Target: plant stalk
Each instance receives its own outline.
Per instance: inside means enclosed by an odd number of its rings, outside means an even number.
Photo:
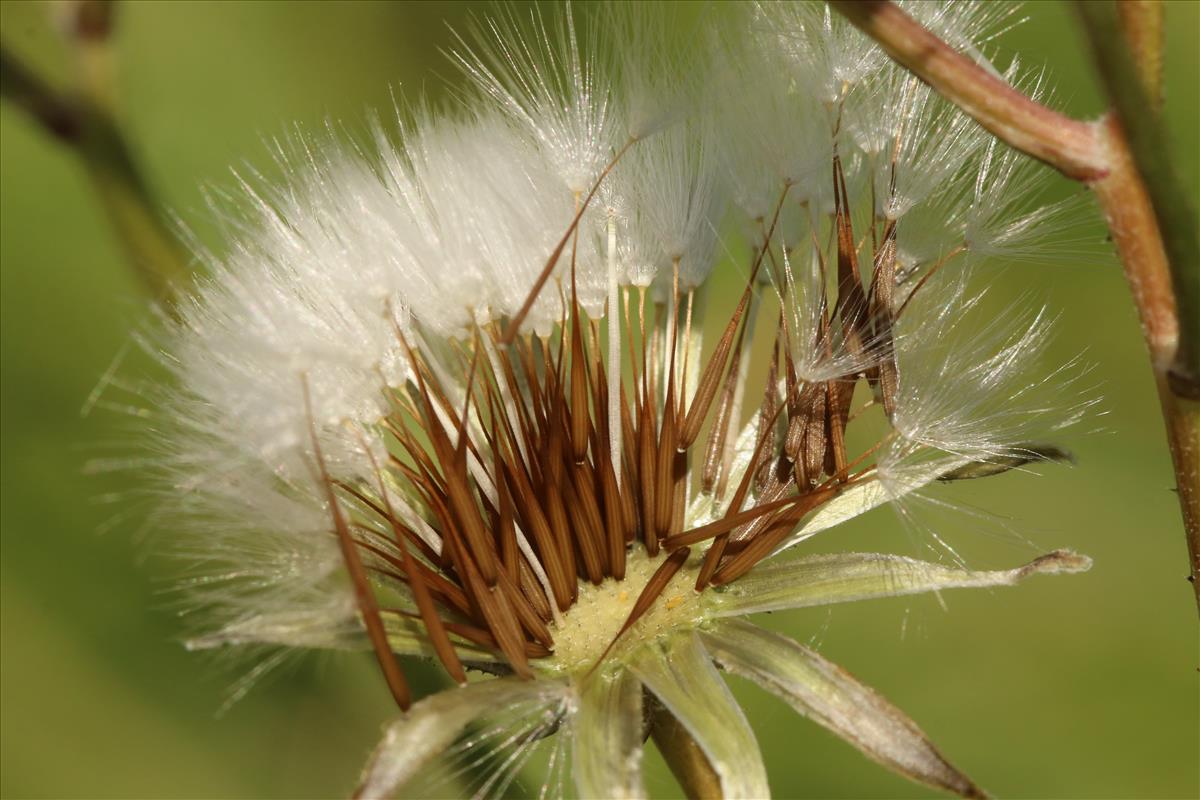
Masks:
[[[190,270],[185,252],[144,176],[116,117],[111,67],[112,55],[109,37],[113,21],[113,4],[100,0],[77,3],[67,31],[78,60],[79,84],[77,92],[58,91],[38,76],[6,47],[0,45],[0,97],[26,112],[50,137],[66,146],[79,157],[138,279],[167,313],[175,313],[174,302],[189,280]]]
[[[1077,2],[1076,6],[1091,47],[1094,61],[1114,111],[1105,122],[1105,141],[1112,166],[1111,174],[1093,185],[1137,305],[1155,376],[1175,472],[1189,555],[1189,575],[1200,609],[1200,240],[1197,236],[1195,214],[1169,160],[1160,114],[1163,94],[1163,4],[1157,0],[1138,0],[1120,3]]]
[[[971,59],[956,51],[888,0],[830,0],[830,5],[878,43],[892,58],[975,119],[979,124],[1013,147],[1048,164],[1074,180],[1090,180],[1103,173],[1105,167],[1100,157],[1095,127],[1052,110],[1026,96],[999,77],[983,69]]]
[[[1178,329],[1177,342],[1173,352],[1151,350],[1152,357],[1167,359],[1168,378],[1176,395],[1200,402],[1200,240],[1197,236],[1195,211],[1179,181],[1169,155],[1159,111],[1162,97],[1162,6],[1156,2],[1113,3],[1109,2],[1078,2],[1076,7],[1091,47],[1094,63],[1112,108],[1112,115],[1120,121],[1120,141],[1116,141],[1110,130],[1106,147],[1114,160],[1128,156],[1136,169],[1125,180],[1142,183],[1158,227],[1145,231],[1143,239],[1149,243],[1151,235],[1159,238],[1167,260],[1162,266],[1171,283]]]
[[[644,698],[647,720],[647,730],[689,800],[723,800],[723,796],[720,779],[700,747],[682,723],[652,695],[647,692]]]

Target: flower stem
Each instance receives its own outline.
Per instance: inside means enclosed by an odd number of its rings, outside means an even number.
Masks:
[[[722,800],[723,796],[720,779],[698,744],[680,721],[652,695],[647,692],[644,699],[647,716],[647,729],[667,764],[689,800]]]
[[[1200,607],[1200,246],[1195,225],[1196,216],[1170,162],[1161,126],[1163,9],[1161,3],[1142,0],[1126,3],[1077,3],[1077,10],[1088,37],[1096,67],[1114,111],[1104,122],[1104,140],[1112,170],[1109,175],[1092,185],[1109,226],[1138,310],[1151,358],[1177,478],[1177,486],[1187,537],[1191,580]]]
[[[1136,169],[1128,180],[1143,183],[1158,229],[1146,231],[1144,238],[1159,236],[1166,255],[1166,269],[1173,289],[1180,336],[1167,375],[1176,393],[1200,402],[1200,245],[1195,226],[1196,216],[1169,157],[1159,111],[1162,96],[1161,47],[1161,5],[1149,2],[1135,2],[1118,6],[1110,3],[1078,3],[1077,7],[1091,46],[1095,64],[1120,127],[1123,147]],[[1155,353],[1151,355],[1169,357],[1170,353]]]
[[[79,63],[79,91],[72,93],[57,90],[41,79],[10,50],[0,45],[0,97],[29,114],[50,136],[78,154],[138,278],[168,313],[173,313],[173,301],[179,289],[187,283],[189,270],[185,252],[148,184],[119,125],[114,110],[109,36],[112,24],[112,4],[95,0],[78,4],[69,32]]]
[[[1171,169],[1157,112],[1161,88],[1161,5],[1143,0],[1130,3],[1082,2],[1078,4],[1102,80],[1114,111],[1095,123],[1071,119],[1033,101],[945,43],[887,0],[830,0],[831,5],[877,42],[892,57],[1010,146],[1041,160],[1093,189],[1117,249],[1142,325],[1161,402],[1176,477],[1189,555],[1190,578],[1200,609],[1200,246],[1197,241],[1194,215]]]
[[[1130,48],[1142,87],[1150,99],[1151,107],[1156,114],[1161,111],[1163,96],[1164,5],[1160,0],[1125,0],[1115,5],[1126,42]],[[1080,14],[1096,13],[1080,7]],[[1106,13],[1103,8],[1098,13]]]

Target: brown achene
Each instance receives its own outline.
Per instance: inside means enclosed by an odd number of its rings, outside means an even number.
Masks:
[[[878,444],[851,461],[847,454],[846,434],[855,386],[864,381],[890,417],[898,381],[890,339],[896,317],[894,224],[878,218],[871,224],[871,279],[864,283],[850,212],[841,163],[835,154],[832,167],[836,203],[830,242],[837,269],[818,304],[820,319],[816,341],[805,343],[785,307],[795,285],[785,256],[781,266],[770,246],[787,188],[755,251],[745,286],[721,335],[703,363],[691,363],[695,290],[681,286],[678,260],[666,302],[656,303],[645,288],[624,290],[623,309],[607,308],[606,324],[620,326],[628,351],[602,354],[599,320],[591,319],[576,297],[574,253],[570,254],[569,289],[557,278],[563,313],[553,332],[511,334],[500,322],[477,325],[452,353],[466,377],[461,396],[423,351],[420,329],[394,329],[413,367],[414,383],[387,391],[390,411],[380,425],[389,440],[386,461],[370,456],[377,481],[355,485],[331,479],[313,432],[312,447],[362,619],[397,704],[407,709],[410,693],[386,638],[389,623],[419,620],[435,655],[458,683],[467,680],[456,647],[469,646],[496,654],[495,670],[532,678],[538,659],[553,656],[555,627],[578,599],[580,582],[623,581],[629,549],[641,546],[660,566],[640,592],[617,639],[650,609],[697,544],[709,542],[699,562],[695,592],[734,581],[776,550],[807,516],[874,470],[868,461]],[[732,445],[741,428],[732,410],[738,372],[754,334],[747,309],[767,258],[781,302],[751,459],[729,497]],[[828,380],[807,380],[798,374],[790,354],[797,345],[831,356],[836,347],[853,353],[855,368]],[[713,497],[722,514],[689,529],[685,521],[688,498],[697,491]],[[409,587],[411,605],[385,602],[388,585]],[[618,380],[620,408],[609,414],[609,380]],[[392,497],[405,497],[414,507],[404,514]],[[612,441],[620,441],[619,458],[613,459]],[[531,307],[541,281],[524,304]]]

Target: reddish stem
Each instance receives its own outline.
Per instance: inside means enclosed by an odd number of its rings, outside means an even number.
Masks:
[[[1071,179],[1089,181],[1101,176],[1105,170],[1095,126],[1058,113],[1027,97],[1002,79],[980,67],[977,63],[952,48],[893,4],[884,0],[830,0],[830,4],[852,23],[874,39],[895,60],[971,116],[985,128],[1010,145],[1052,166]]]

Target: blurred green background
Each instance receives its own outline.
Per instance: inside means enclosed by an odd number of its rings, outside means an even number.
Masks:
[[[247,668],[184,652],[164,570],[138,537],[137,472],[86,473],[90,459],[128,452],[128,419],[108,410],[79,413],[93,387],[146,317],[146,307],[78,163],[7,104],[1,109],[2,407],[2,678],[0,794],[7,797],[333,797],[345,796],[392,705],[368,655],[298,659],[218,719],[226,690]],[[770,623],[809,640],[913,715],[953,761],[1000,797],[1197,797],[1200,791],[1196,613],[1162,428],[1133,308],[1099,222],[1091,222],[1091,253],[1053,266],[1012,266],[996,282],[1002,297],[1029,290],[1062,312],[1055,357],[1086,351],[1107,412],[1067,439],[1080,464],[954,488],[954,500],[995,511],[1043,549],[1068,546],[1095,557],[1089,575],[1032,581],[1017,590],[946,594],[946,609],[929,597],[774,616]],[[205,240],[215,243],[201,194],[202,185],[230,186],[229,165],[251,164],[270,175],[275,168],[263,143],[297,121],[312,129],[329,117],[359,127],[368,108],[388,109],[391,90],[437,92],[453,71],[438,53],[471,6],[460,3],[238,3],[138,2],[119,8],[119,90],[128,130],[166,203]],[[779,797],[916,797],[929,793],[883,771],[756,689],[741,685]],[[1084,117],[1101,109],[1067,6],[1048,1],[1025,7],[1032,21],[1002,39],[1001,48],[1049,71],[1064,109]],[[1198,187],[1198,4],[1172,3],[1169,8],[1168,113],[1176,162],[1194,200]],[[4,42],[59,82],[70,80],[70,63],[45,4],[0,3]],[[1034,552],[1005,538],[978,534],[976,519],[943,519],[941,530],[979,566],[1013,565]],[[819,547],[913,551],[910,535],[888,511],[878,511]],[[649,782],[658,795],[676,791],[656,761]],[[1079,193],[1077,186],[1050,177],[1051,195]],[[121,373],[138,374],[146,364],[135,348]]]

